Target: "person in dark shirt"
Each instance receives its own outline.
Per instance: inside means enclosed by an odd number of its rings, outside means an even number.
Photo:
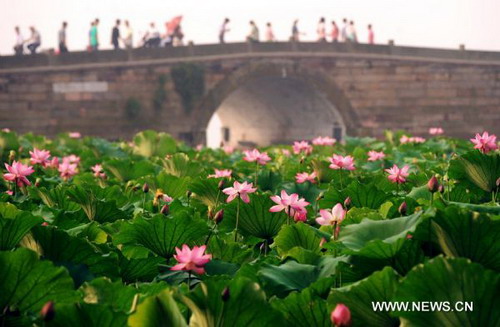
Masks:
[[[112,30],[111,44],[113,45],[115,50],[120,48],[119,44],[120,34],[119,25],[120,27],[120,20],[118,19],[117,18],[116,23]]]
[[[66,34],[67,22],[63,22],[62,27],[59,31],[58,35],[59,43],[59,52],[62,53],[67,53],[68,51],[66,40]]]

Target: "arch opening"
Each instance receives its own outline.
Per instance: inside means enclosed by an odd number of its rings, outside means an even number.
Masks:
[[[342,118],[334,104],[329,100],[325,94],[306,81],[296,77],[278,76],[267,76],[265,77],[255,77],[246,81],[227,96],[217,108],[209,121],[206,131],[207,146],[214,148],[221,146],[222,144],[237,147],[244,147],[265,146],[273,144],[289,144],[294,141],[301,140],[310,140],[317,136],[331,136],[339,140],[344,137],[346,128]]]

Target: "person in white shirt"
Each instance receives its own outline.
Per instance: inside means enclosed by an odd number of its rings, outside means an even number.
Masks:
[[[41,38],[40,33],[34,28],[36,27],[31,26],[30,28],[31,34],[30,39],[24,42],[29,44],[27,44],[27,48],[30,50],[31,54],[35,54],[37,49],[41,44]]]
[[[347,20],[345,17],[342,22],[343,22],[343,24],[341,30],[340,41],[342,42],[346,42],[347,40],[347,29],[348,27]]]
[[[133,47],[133,31],[130,25],[128,20],[125,20],[124,23],[124,27],[125,25],[122,41],[124,44],[126,49],[132,49]]]
[[[22,55],[24,51],[24,39],[20,30],[19,26],[17,26],[15,27],[16,37],[16,42],[14,46],[15,55]]]
[[[156,27],[154,22],[150,22],[150,27],[148,31],[144,37],[145,42],[144,46],[147,47],[157,47],[159,46],[161,41],[160,34],[159,30]]]
[[[319,21],[318,23],[317,30],[318,41],[321,42],[326,42],[326,34],[325,19],[323,16]]]
[[[231,30],[228,28],[228,24],[229,24],[230,20],[229,18],[225,18],[223,23],[221,26],[219,33],[219,43],[221,43],[221,44],[225,43],[225,34]]]
[[[354,21],[351,21],[348,27],[347,32],[347,37],[349,41],[356,43],[357,41],[357,33],[354,25]]]

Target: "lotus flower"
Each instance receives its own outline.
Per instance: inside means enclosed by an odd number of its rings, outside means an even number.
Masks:
[[[296,182],[300,184],[300,183],[304,183],[307,181],[314,183],[316,182],[316,176],[317,178],[316,172],[309,173],[305,172],[301,172],[303,173],[297,173],[295,177],[296,178]]]
[[[228,177],[226,178],[231,178],[232,172],[232,170],[226,169],[221,170],[217,169],[214,169],[215,173],[215,174],[208,175],[208,178],[223,178]]]
[[[77,139],[81,138],[81,133],[79,132],[71,132],[68,134],[70,138]]]
[[[181,250],[176,247],[176,253],[174,257],[178,262],[178,264],[172,267],[171,270],[178,271],[182,270],[187,271],[194,272],[198,274],[202,274],[205,272],[204,267],[212,258],[212,254],[204,254],[206,247],[205,245],[199,246],[194,246],[192,250],[184,243]]]
[[[442,135],[444,132],[442,128],[440,127],[434,127],[429,129],[429,134],[432,135]]]
[[[167,203],[168,204],[173,201],[173,198],[163,193],[164,192],[160,189],[157,189],[154,196],[153,205],[156,206],[159,204],[159,200],[161,200]]]
[[[470,139],[473,144],[474,142],[474,148],[479,150],[484,153],[487,153],[493,150],[499,149],[496,143],[496,135],[493,134],[489,135],[489,133],[485,131],[481,136],[478,132],[475,137],[476,138]]]
[[[98,164],[97,164],[92,167],[91,168],[93,172],[95,177],[102,178],[106,178],[106,174],[103,171],[103,169],[102,165]]]
[[[45,167],[50,163],[49,159],[50,155],[50,151],[46,150],[39,150],[36,148],[34,148],[33,151],[30,151],[31,158],[30,161],[32,165],[39,164],[43,167]]]
[[[302,198],[299,198],[299,194],[295,193],[288,195],[286,191],[282,189],[281,196],[276,195],[270,197],[272,201],[277,204],[273,206],[268,210],[271,212],[279,212],[284,210],[290,217],[294,217],[298,214],[298,218],[302,218],[298,220],[302,220],[307,213],[307,209],[306,211],[305,207],[310,204]]]
[[[253,187],[253,183],[247,183],[246,181],[242,183],[235,181],[233,185],[233,187],[225,188],[222,192],[229,196],[228,197],[226,201],[228,203],[235,199],[235,198],[240,197],[243,202],[248,203],[250,202],[250,199],[248,195],[250,193],[254,193],[257,189]]]
[[[31,185],[30,181],[25,177],[30,175],[34,172],[33,167],[26,165],[16,161],[13,161],[12,165],[5,163],[5,166],[8,172],[3,175],[4,179],[8,181],[15,182],[18,187],[21,187]]]
[[[329,160],[331,163],[329,167],[329,168],[334,169],[338,169],[353,170],[355,169],[354,162],[354,158],[351,156],[346,156],[338,155],[334,154]]]
[[[59,165],[58,169],[61,178],[66,181],[70,179],[73,176],[77,174],[77,164],[75,163],[71,163],[68,161],[62,161],[64,162]]]
[[[316,218],[316,222],[321,225],[332,225],[341,223],[344,220],[346,213],[341,203],[337,203],[331,210],[328,210],[324,209],[320,210],[320,217]]]
[[[304,141],[297,142],[296,140],[293,145],[293,150],[294,154],[299,154],[303,152],[303,153],[307,155],[311,153],[313,149],[313,148],[308,142]]]
[[[351,325],[351,314],[349,308],[345,305],[341,303],[339,303],[331,313],[331,320],[335,327],[347,327]]]
[[[271,160],[271,159],[266,152],[260,152],[256,149],[254,149],[250,151],[248,150],[244,152],[245,155],[243,159],[246,161],[251,162],[257,162],[258,164],[265,165],[267,162]]]
[[[46,168],[53,168],[57,169],[59,166],[59,159],[57,157],[53,157],[46,165]]]
[[[286,149],[281,149],[281,152],[284,156],[289,157],[291,155],[290,150]]]
[[[62,160],[63,164],[65,162],[78,165],[81,159],[77,156],[73,154],[71,154],[71,155],[63,157]]]
[[[406,165],[401,168],[394,164],[392,168],[384,170],[389,174],[388,178],[391,182],[400,184],[406,182],[406,177],[410,176],[409,175],[408,170],[409,172],[409,167],[410,166]]]
[[[234,147],[229,145],[225,145],[224,147],[223,145],[223,151],[226,152],[224,153],[228,155],[233,153],[234,151]]]
[[[368,152],[368,157],[369,155],[368,161],[376,161],[384,159],[386,155],[385,154],[385,153],[381,151],[382,152],[378,152],[376,151],[372,150]]]
[[[330,146],[336,143],[336,139],[329,137],[322,137],[320,136],[313,139],[312,143],[315,145]]]
[[[400,142],[401,144],[412,143],[423,143],[425,142],[425,138],[419,137],[409,137],[405,135],[404,135],[400,138]]]

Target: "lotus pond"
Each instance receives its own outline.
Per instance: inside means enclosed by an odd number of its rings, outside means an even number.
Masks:
[[[222,149],[191,148],[162,133],[147,130],[136,135],[131,142],[110,142],[103,139],[66,134],[50,139],[42,136],[1,131],[0,150],[3,172],[0,188],[0,326],[346,326],[500,326],[500,208],[497,198],[500,181],[500,154],[494,136],[477,135],[474,142],[437,135],[427,139],[407,136],[400,132],[386,132],[386,139],[348,138],[342,144],[326,137],[290,145],[268,147],[246,152],[226,147]],[[410,304],[410,308],[377,308],[377,303]]]

